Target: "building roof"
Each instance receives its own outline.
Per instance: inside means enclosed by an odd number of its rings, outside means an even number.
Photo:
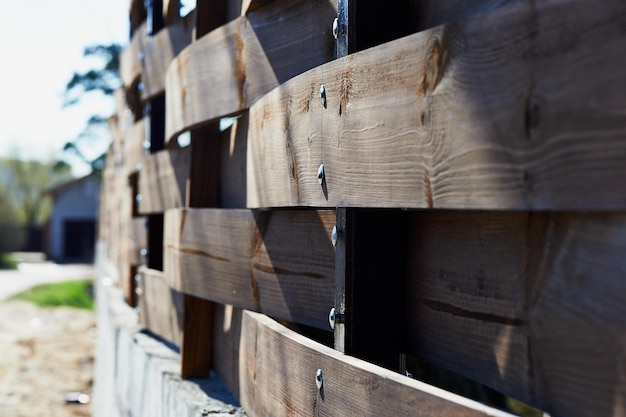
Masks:
[[[83,183],[88,180],[93,178],[98,180],[98,173],[93,172],[88,175],[70,180],[56,185],[48,188],[42,192],[42,196],[50,196],[53,198],[66,191]]]

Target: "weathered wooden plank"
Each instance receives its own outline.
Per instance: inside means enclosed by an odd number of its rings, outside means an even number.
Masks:
[[[166,27],[178,23],[181,19],[180,13],[181,9],[181,4],[180,0],[163,0],[163,12],[162,10],[163,17]],[[193,23],[190,24],[193,26]],[[190,14],[194,12],[192,11]]]
[[[241,327],[243,310],[234,307],[230,305],[226,305],[215,303],[213,315],[213,354],[212,361],[213,369],[235,397],[239,399],[243,397],[250,397],[252,393],[248,384],[239,384],[239,380],[247,380],[247,372],[249,371],[242,366],[246,361],[240,361],[240,350],[241,342],[244,336]],[[247,351],[241,350],[242,354]]]
[[[186,200],[186,191],[190,168],[190,153],[188,148],[160,151],[145,158],[139,176],[139,192],[138,209],[140,214],[162,213],[169,208],[183,207]]]
[[[114,96],[116,108],[117,123],[116,130],[120,136],[124,135],[127,131],[133,124],[134,121],[132,113],[128,106],[126,99],[126,94],[124,88],[119,88],[114,92]]]
[[[134,265],[138,265],[141,261],[140,251],[145,248],[147,244],[146,239],[146,219],[139,217],[126,220],[126,227],[124,230],[127,234],[127,239],[123,242],[121,242],[125,260],[130,264]]]
[[[214,304],[203,299],[187,294],[183,294],[185,317],[183,327],[183,338],[181,342],[181,378],[207,377],[211,369],[213,352],[212,323]]]
[[[141,26],[141,24],[145,22],[146,16],[146,10],[144,5],[144,1],[140,0],[130,0],[129,10],[130,30],[130,36],[132,37],[135,33]]]
[[[129,175],[141,169],[144,159],[146,151],[144,145],[146,137],[147,120],[143,118],[132,125],[124,137],[123,144],[123,152],[121,160],[122,163],[125,167],[125,174]]]
[[[244,110],[266,93],[288,79],[333,58],[334,39],[332,33],[332,21],[336,14],[336,0],[279,0],[270,3],[210,32],[182,51],[169,67],[166,77],[167,105],[166,135],[169,141],[183,131]],[[276,30],[276,21],[281,21],[280,30]]]
[[[246,311],[242,313],[226,307],[222,329],[215,331],[223,336],[217,339],[222,358],[227,357],[237,368],[227,368],[228,364],[220,363],[218,373],[239,399],[249,416],[271,415],[276,416],[301,415],[332,416],[376,415],[449,416],[510,416],[510,414],[497,410],[343,354],[295,333],[263,315]],[[322,372],[322,386],[319,391],[316,386],[316,372],[319,368]]]
[[[526,278],[532,279],[532,271],[527,271],[527,261],[533,248],[529,235],[529,213],[435,212],[431,213],[410,213],[408,229],[407,330],[408,351],[520,399],[529,400],[531,387],[527,338],[521,324],[526,321],[524,313]]]
[[[177,346],[181,345],[184,315],[185,315],[183,295],[170,288],[164,278],[162,271],[141,267],[137,270],[141,278],[137,284],[137,293],[138,305],[140,308],[139,320],[142,326],[171,343]]]
[[[603,1],[602,7],[582,0],[514,2],[487,14],[432,29],[325,64],[285,83],[251,107],[248,149],[248,207],[317,206],[337,206],[532,209],[613,209],[626,207],[626,194],[621,191],[626,175],[623,162],[626,157],[626,122],[618,109],[623,108],[626,89],[621,81],[626,34],[622,29],[625,11],[620,0]],[[326,174],[323,186],[318,185],[317,172],[322,163]],[[325,85],[326,108],[320,101],[320,86]]]
[[[146,43],[146,22],[144,21],[133,34],[130,43],[122,52],[120,56],[120,77],[123,83],[126,88],[130,87],[141,74],[142,68],[141,59],[141,55]]]
[[[329,330],[327,318],[334,301],[334,250],[330,237],[335,220],[335,215],[333,210],[257,212],[246,210],[192,209],[186,210],[171,210],[166,213],[165,226],[165,271],[167,279],[171,286],[183,292],[224,304],[229,304],[262,312],[280,318]]]
[[[156,35],[147,39],[142,51],[143,55],[143,60],[141,60],[142,70],[142,82],[143,88],[141,92],[141,98],[146,101],[154,96],[164,92],[165,88],[165,76],[167,68],[176,55],[191,42],[195,19],[195,12],[191,12],[185,18],[177,20],[173,25],[167,26]]]
[[[580,416],[603,415],[626,416],[626,375],[623,371],[626,360],[626,329],[624,300],[626,291],[622,277],[626,268],[622,254],[626,246],[626,218],[624,214],[453,212],[411,212],[409,224],[407,307],[407,344],[409,352],[557,415]]]

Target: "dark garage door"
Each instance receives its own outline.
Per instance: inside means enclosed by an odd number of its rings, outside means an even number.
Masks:
[[[93,261],[95,238],[95,220],[66,220],[65,225],[64,258],[68,261]]]

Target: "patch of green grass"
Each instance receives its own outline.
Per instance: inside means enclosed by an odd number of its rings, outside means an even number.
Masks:
[[[11,254],[7,253],[3,253],[1,254],[0,255],[0,270],[13,270],[17,269],[18,263],[17,261]]]
[[[91,294],[91,290],[94,280],[88,279],[77,281],[69,281],[39,285],[10,298],[13,299],[25,301],[33,303],[41,307],[51,307],[64,306],[92,310],[94,306],[94,302]]]

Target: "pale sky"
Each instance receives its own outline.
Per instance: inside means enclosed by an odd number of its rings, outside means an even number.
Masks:
[[[92,114],[111,115],[114,110],[113,99],[95,94],[74,107],[62,108],[64,87],[75,71],[83,71],[92,67],[97,68],[98,62],[83,58],[83,50],[86,46],[116,42],[125,46],[128,42],[128,14],[129,0],[15,0],[11,1],[3,0],[0,22],[1,39],[0,44],[0,156],[6,156],[17,148],[23,157],[45,160],[60,156],[63,145],[76,137],[84,128],[87,121]],[[88,172],[87,167],[76,163],[74,171],[77,176]],[[101,142],[107,143],[108,137]]]

